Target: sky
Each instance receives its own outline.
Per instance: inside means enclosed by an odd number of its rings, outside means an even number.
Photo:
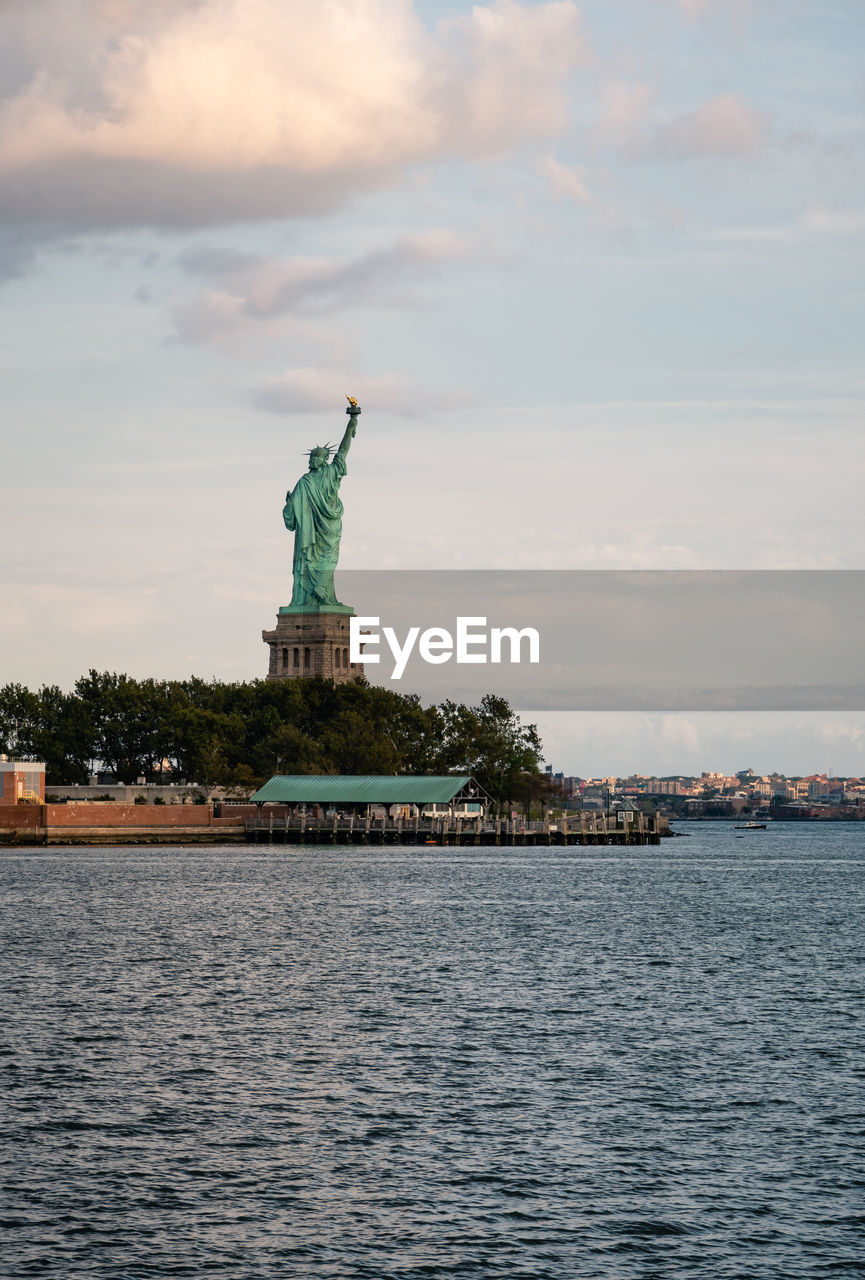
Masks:
[[[341,494],[346,508],[341,564],[349,568],[848,569],[863,565],[863,247],[865,243],[865,13],[859,0],[500,0],[476,5],[419,0],[0,0],[0,480],[4,520],[0,560],[0,682],[70,685],[90,667],[165,677],[257,678],[267,669],[260,633],[290,594],[291,544],[280,511],[312,445],[340,439],[346,392],[364,406]],[[567,772],[689,772],[705,768],[865,771],[865,719],[860,713],[774,717],[531,716],[540,723],[550,761]]]

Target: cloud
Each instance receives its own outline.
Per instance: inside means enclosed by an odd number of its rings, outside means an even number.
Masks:
[[[356,192],[396,181],[406,168],[419,162],[496,154],[526,138],[553,135],[566,124],[563,86],[570,71],[587,57],[581,18],[572,0],[535,4],[496,0],[428,31],[409,0],[336,0],[311,6],[306,0],[100,0],[41,0],[39,6],[20,0],[4,6],[4,38],[10,52],[0,68],[0,217],[9,221],[42,220],[73,228],[156,225],[184,227],[314,212],[341,206]]]
[[[69,634],[96,636],[104,633],[122,636],[152,620],[158,608],[153,590],[141,587],[126,598],[115,587],[91,587],[86,585],[40,581],[15,585],[5,591],[2,627],[4,632],[26,631],[40,608],[39,601],[44,600],[48,609],[64,618],[64,629]]]
[[[822,205],[815,205],[808,210],[803,219],[803,229],[808,232],[833,235],[857,234],[865,228],[865,210],[834,210]]]
[[[763,114],[749,105],[739,94],[725,93],[706,101],[695,111],[682,115],[657,129],[650,145],[651,151],[674,156],[719,155],[739,155],[752,153],[758,149],[764,139],[765,121]]]
[[[713,11],[730,14],[739,17],[747,13],[751,0],[673,0],[680,11],[690,22]]]
[[[818,204],[808,209],[797,219],[789,223],[758,226],[735,226],[716,230],[710,233],[709,238],[716,241],[731,243],[758,243],[795,244],[823,238],[860,235],[865,229],[865,210],[857,209],[836,210]]]
[[[683,746],[693,753],[697,753],[700,748],[698,729],[693,721],[679,715],[663,715],[660,722],[659,735],[660,742],[665,746]]]
[[[709,6],[708,0],[675,0],[675,2],[682,13],[691,20],[706,12]]]
[[[400,375],[385,375],[377,377],[358,377],[343,370],[316,368],[301,368],[288,371],[270,380],[254,394],[254,401],[261,408],[273,413],[288,414],[321,411],[333,412],[334,404],[342,393],[339,389],[344,387],[361,402],[373,405],[377,411],[392,412],[413,416],[429,411],[453,409],[467,405],[470,397],[460,392],[448,392],[418,387]]]
[[[185,250],[179,257],[178,262],[183,271],[194,276],[228,276],[237,275],[260,266],[264,260],[257,254],[242,252],[232,247],[203,244],[196,244]]]
[[[548,156],[539,163],[539,171],[548,181],[553,194],[559,198],[568,198],[585,207],[594,203],[594,198],[585,183],[585,170],[563,165],[553,156]]]
[[[618,80],[606,85],[601,95],[599,123],[595,132],[600,141],[619,146],[630,144],[639,137],[646,125],[650,107],[655,95],[654,87],[646,83],[627,84]]]
[[[837,744],[853,748],[856,752],[861,754],[865,753],[865,727],[862,723],[838,722],[829,722],[819,726],[817,732],[823,742],[830,745]]]
[[[0,280],[10,280],[27,275],[33,267],[39,255],[39,238],[32,229],[21,224],[6,228],[0,239]]]
[[[765,134],[765,116],[737,93],[723,93],[705,101],[694,110],[665,120],[653,119],[653,108],[656,92],[654,85],[642,82],[630,83],[615,81],[606,86],[601,95],[599,120],[593,134],[599,144],[614,147],[633,157],[659,156],[676,157],[743,155],[752,153],[762,144]]]
[[[406,303],[405,289],[418,280],[436,274],[442,264],[470,257],[474,247],[469,241],[445,230],[432,230],[422,234],[402,237],[393,243],[348,259],[309,258],[299,257],[286,261],[241,253],[217,247],[197,246],[180,256],[180,266],[193,275],[211,275],[216,286],[176,308],[174,316],[178,337],[187,342],[210,342],[251,328],[260,329],[276,318],[320,314],[376,302]]]

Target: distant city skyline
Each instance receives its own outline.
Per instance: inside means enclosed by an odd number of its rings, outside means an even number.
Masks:
[[[786,793],[790,799],[814,799],[831,792],[837,784],[851,783],[851,790],[861,794],[865,801],[865,781],[857,776],[830,776],[826,774],[788,775],[779,770],[761,774],[753,770],[742,770],[732,774],[703,769],[698,775],[681,773],[661,776],[636,772],[624,776],[590,774],[584,777],[567,775],[549,765],[545,768],[547,776],[570,787],[577,785],[592,788],[625,784],[650,794],[686,795],[695,794],[707,788],[721,793],[740,792],[744,794],[759,794],[765,797]]]

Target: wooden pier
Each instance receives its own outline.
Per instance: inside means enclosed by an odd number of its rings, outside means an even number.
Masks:
[[[434,818],[375,818],[352,815],[314,818],[302,814],[290,816],[264,815],[245,821],[246,842],[261,844],[344,844],[474,846],[537,846],[658,845],[662,839],[658,817],[638,814],[627,824],[615,823],[607,814],[581,813],[553,821],[528,823],[521,819],[475,820],[443,816]]]

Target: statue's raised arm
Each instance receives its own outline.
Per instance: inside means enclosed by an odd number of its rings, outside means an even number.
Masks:
[[[349,406],[346,411],[349,415],[349,420],[342,440],[337,451],[337,455],[344,460],[349,450],[351,442],[356,433],[357,425],[357,417],[361,412],[356,399],[348,395]]]

